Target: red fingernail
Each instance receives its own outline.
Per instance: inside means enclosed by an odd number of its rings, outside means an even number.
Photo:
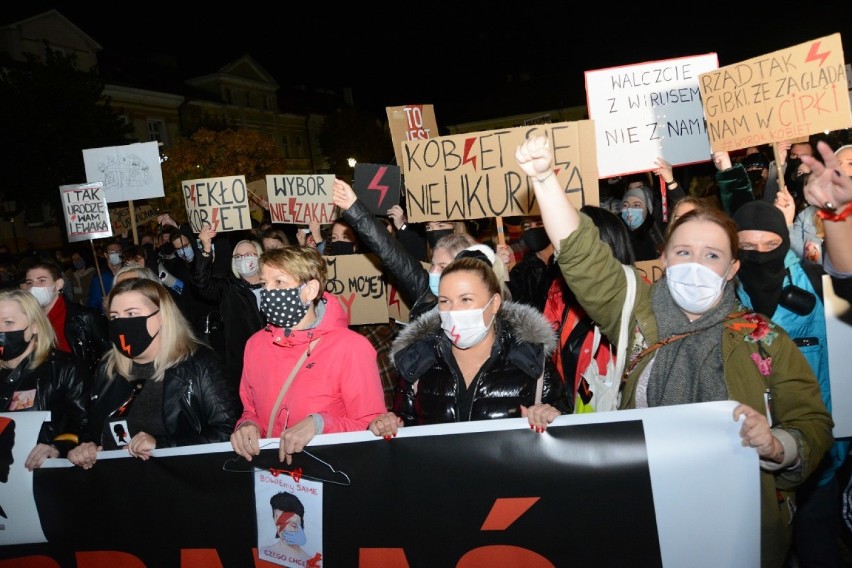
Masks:
[[[397,433],[394,433],[393,435],[394,439],[397,435]]]
[[[385,435],[384,438],[386,440],[391,440],[392,437],[389,435]]]
[[[536,430],[535,429],[537,428],[533,425],[530,425],[530,429]]]

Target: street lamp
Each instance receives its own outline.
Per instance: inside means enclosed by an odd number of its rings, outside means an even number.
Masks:
[[[349,167],[354,168],[357,163],[357,160],[353,157],[351,157],[347,159],[347,160]]]

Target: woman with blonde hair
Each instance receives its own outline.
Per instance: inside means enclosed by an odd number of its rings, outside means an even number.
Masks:
[[[158,282],[141,278],[131,278],[115,285],[109,295],[109,334],[113,345],[100,364],[94,380],[88,412],[89,426],[83,443],[69,453],[68,460],[87,469],[93,466],[100,450],[126,447],[132,456],[147,460],[155,448],[222,442],[227,440],[237,418],[237,399],[224,378],[220,360],[210,347],[198,340],[167,289]],[[120,431],[130,432],[129,444],[116,434]]]
[[[29,471],[40,467],[46,459],[64,456],[77,442],[85,417],[86,395],[85,386],[88,382],[88,372],[80,359],[55,348],[55,333],[40,304],[31,293],[21,290],[0,290],[0,393],[0,409],[4,412],[29,411],[50,411],[50,420],[42,425],[35,448],[31,451],[24,465]]]

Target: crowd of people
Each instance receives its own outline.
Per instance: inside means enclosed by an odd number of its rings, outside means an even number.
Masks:
[[[841,297],[852,297],[852,145],[781,143],[771,161],[768,148],[753,148],[738,156],[715,152],[712,191],[694,189],[663,159],[647,174],[602,181],[600,206],[573,207],[553,173],[553,152],[546,138],[535,136],[516,148],[516,163],[531,180],[542,215],[506,220],[521,230],[502,243],[484,225],[467,221],[408,222],[400,204],[381,216],[370,212],[346,181],[335,179],[332,199],[340,215],[331,225],[274,225],[266,219],[244,233],[221,233],[206,225],[198,234],[166,212],[133,243],[126,237],[101,240],[94,256],[83,247],[59,251],[52,257],[4,258],[9,275],[0,294],[0,396],[6,411],[51,410],[25,467],[37,469],[49,458],[66,457],[80,468],[94,468],[100,451],[122,449],[145,461],[156,448],[229,441],[237,454],[250,461],[261,453],[263,439],[278,438],[278,458],[287,465],[319,434],[365,430],[390,440],[403,428],[440,423],[522,417],[540,434],[560,415],[605,409],[598,379],[620,355],[624,369],[610,398],[620,410],[735,399],[742,443],[760,457],[761,553],[764,566],[841,566],[841,497],[847,478],[848,440],[834,440],[822,274],[828,274]],[[387,280],[410,306],[409,321],[351,326],[340,300],[326,289],[330,269],[326,257],[366,253],[376,256]],[[633,267],[640,261],[659,261],[666,272],[654,283]]]

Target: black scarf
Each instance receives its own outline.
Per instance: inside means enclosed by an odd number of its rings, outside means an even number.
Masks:
[[[728,394],[724,374],[721,345],[724,321],[736,306],[736,297],[733,282],[725,284],[720,302],[692,323],[672,298],[664,277],[653,286],[652,305],[658,328],[658,336],[662,339],[685,333],[693,334],[659,348],[653,362],[647,388],[647,399],[649,407],[727,400]]]

